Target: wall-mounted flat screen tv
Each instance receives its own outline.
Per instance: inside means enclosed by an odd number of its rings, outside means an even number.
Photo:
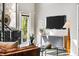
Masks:
[[[46,17],[46,28],[49,29],[65,29],[63,27],[66,21],[66,15],[61,15],[59,16],[52,16]]]

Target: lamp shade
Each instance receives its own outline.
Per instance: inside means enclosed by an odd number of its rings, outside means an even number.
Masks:
[[[64,28],[71,28],[72,24],[71,19],[67,20],[67,21],[63,27]]]

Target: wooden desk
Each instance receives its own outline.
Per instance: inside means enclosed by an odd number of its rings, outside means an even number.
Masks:
[[[29,47],[20,48],[19,47],[16,51],[4,53],[0,53],[0,56],[40,56],[40,48],[39,48],[35,46],[27,46]]]

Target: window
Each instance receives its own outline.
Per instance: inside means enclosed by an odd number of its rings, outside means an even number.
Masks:
[[[22,33],[23,41],[24,43],[27,39],[27,33],[28,21],[28,16],[26,15],[22,15],[22,25],[21,23],[22,27]]]

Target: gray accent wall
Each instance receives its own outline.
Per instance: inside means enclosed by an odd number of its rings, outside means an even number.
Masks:
[[[42,43],[42,45],[46,46],[50,43],[52,46],[52,48],[56,48],[56,47],[60,49],[64,49],[64,45],[63,36],[48,36],[48,38],[45,36],[43,36]],[[49,42],[48,44],[46,43]]]
[[[61,49],[65,48],[64,47],[63,41],[63,37],[53,36],[49,36],[49,41],[52,45],[52,47],[57,47]]]

